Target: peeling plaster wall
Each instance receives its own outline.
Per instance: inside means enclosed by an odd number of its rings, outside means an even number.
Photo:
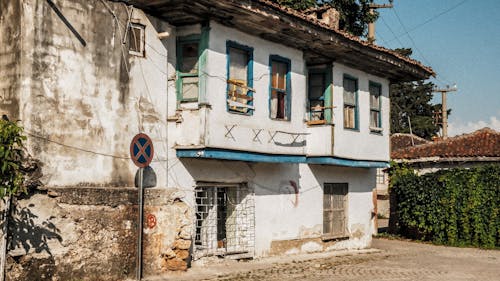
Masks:
[[[124,4],[105,1],[111,11],[100,1],[54,1],[59,10],[86,42],[86,46],[80,43],[45,0],[23,1],[22,43],[23,59],[22,72],[24,76],[21,91],[21,120],[30,136],[28,146],[30,150],[43,164],[43,183],[48,186],[80,185],[85,186],[133,186],[136,168],[129,159],[129,145],[134,135],[140,132],[147,133],[154,141],[156,160],[152,165],[157,177],[158,186],[166,186],[167,132],[166,128],[167,104],[167,40],[161,41],[157,38],[157,33],[171,29],[168,25],[135,9],[132,15],[133,20],[145,25],[146,41],[145,58],[128,55],[128,44],[122,44],[128,12]]]
[[[10,120],[14,121],[19,118],[19,92],[21,81],[21,50],[20,46],[22,41],[21,36],[22,7],[21,0],[0,1],[0,91],[0,115],[7,115]]]
[[[259,257],[278,254],[290,253],[300,253],[341,249],[354,249],[370,247],[372,230],[371,213],[373,208],[372,191],[375,186],[375,169],[337,167],[333,166],[298,164],[281,164],[249,163],[234,161],[204,160],[196,159],[184,159],[180,161],[187,170],[187,174],[182,176],[186,181],[185,189],[193,188],[197,181],[219,183],[246,183],[255,193],[255,256]],[[323,183],[348,183],[349,191],[348,198],[347,223],[349,239],[324,243],[320,240],[323,229]],[[187,199],[190,203],[195,204],[194,199]]]

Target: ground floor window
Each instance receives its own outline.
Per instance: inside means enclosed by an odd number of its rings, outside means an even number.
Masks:
[[[254,224],[255,210],[253,197],[254,197],[253,191],[244,184],[236,185],[215,185],[206,185],[197,187],[195,191],[196,207],[196,232],[194,248],[194,257],[199,257],[215,255],[240,255],[243,257],[253,257],[255,239]]]
[[[323,203],[324,207],[323,218],[323,235],[327,238],[338,238],[347,236],[347,205],[348,183],[324,183],[324,198]]]

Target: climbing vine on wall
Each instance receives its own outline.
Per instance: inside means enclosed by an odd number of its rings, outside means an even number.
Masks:
[[[409,238],[426,240],[441,244],[457,246],[473,246],[489,248],[500,247],[500,165],[489,165],[468,169],[458,169],[443,170],[433,173],[418,175],[412,170],[404,166],[395,164],[391,172],[391,193],[395,211],[394,216],[397,233]]]
[[[22,135],[23,129],[17,123],[0,119],[0,199],[7,195],[16,195],[25,191],[24,183],[25,175],[22,169],[23,153],[23,143],[26,139],[26,137]]]

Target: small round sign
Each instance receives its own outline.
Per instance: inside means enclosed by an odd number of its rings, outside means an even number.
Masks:
[[[154,150],[152,141],[148,135],[142,133],[138,133],[133,139],[130,145],[130,152],[131,158],[134,164],[140,168],[148,167],[153,158]]]

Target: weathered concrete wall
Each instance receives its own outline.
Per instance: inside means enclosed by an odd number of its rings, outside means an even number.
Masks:
[[[132,13],[132,20],[145,25],[146,57],[133,56],[128,54],[128,43],[123,44],[129,9],[122,3],[92,0],[54,1],[59,10],[84,40],[83,45],[50,6],[46,0],[23,1],[22,43],[23,57],[22,72],[24,76],[21,92],[21,119],[29,135],[28,148],[43,164],[43,183],[48,186],[133,186],[136,169],[129,159],[129,145],[134,135],[140,132],[147,133],[154,140],[156,160],[152,165],[157,177],[157,186],[166,186],[166,158],[167,74],[167,43],[159,40],[156,33],[170,29],[167,24],[148,16],[136,8]]]
[[[184,189],[191,189],[199,182],[224,183],[246,183],[255,193],[255,256],[259,257],[283,253],[289,254],[321,251],[325,250],[365,248],[371,246],[372,222],[371,210],[373,210],[372,191],[375,186],[375,169],[351,168],[318,165],[296,164],[274,164],[192,159],[185,159],[180,162],[187,170],[187,174],[182,174]],[[323,189],[324,183],[348,183],[348,202],[347,217],[348,239],[334,242],[323,243],[321,239],[323,228]],[[195,204],[194,199],[187,197],[188,202]],[[298,187],[296,191],[291,181]]]
[[[9,232],[10,250],[7,257],[7,280],[122,280],[135,278],[136,270],[138,213],[137,202],[137,188],[79,188],[58,188],[50,189],[47,194],[38,193],[17,201],[13,210],[13,216],[9,223]],[[187,249],[190,245],[191,229],[189,208],[181,199],[175,190],[155,189],[147,189],[145,195],[145,211],[143,253],[144,258],[143,275],[148,276],[178,270],[186,270],[189,257]]]
[[[333,83],[334,87],[333,94],[334,111],[335,129],[335,136],[334,155],[338,157],[342,157],[350,159],[359,159],[385,161],[390,161],[389,146],[390,123],[389,116],[390,109],[389,90],[389,83],[387,79],[371,75],[359,70],[347,67],[338,63],[334,63],[333,72]],[[343,102],[343,78],[345,74],[358,79],[358,118],[359,130],[344,129]],[[381,122],[382,130],[381,134],[371,132],[369,126],[370,126],[369,81],[378,83],[382,86],[381,107],[381,114],[382,118]]]
[[[307,96],[306,87],[305,64],[301,51],[281,45],[211,22],[210,39],[207,71],[209,75],[207,79],[207,98],[212,107],[208,117],[208,132],[206,139],[206,146],[249,151],[255,151],[268,153],[297,154],[305,154],[305,142],[307,130],[304,120]],[[225,80],[227,76],[227,63],[226,44],[228,40],[253,48],[253,86],[255,90],[253,104],[255,108],[252,116],[229,113],[227,109],[227,84]],[[269,60],[271,55],[277,55],[291,60],[291,118],[287,121],[270,119],[269,99],[270,71]],[[228,138],[226,126],[235,126],[231,132],[233,136]],[[258,139],[253,137],[256,130],[262,130]],[[297,138],[294,142],[294,137],[298,134]],[[272,139],[270,135],[275,135]]]
[[[8,0],[0,2],[0,91],[0,115],[7,115],[9,119],[14,121],[19,118],[19,92],[21,81],[21,74],[20,70],[21,62],[21,32],[22,10],[21,0]]]

